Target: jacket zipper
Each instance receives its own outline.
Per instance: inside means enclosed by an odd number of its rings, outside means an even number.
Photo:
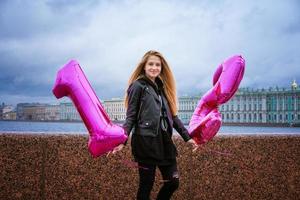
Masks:
[[[156,135],[158,135],[158,130],[161,122],[160,121],[161,117],[161,113],[162,105],[163,101],[161,95],[158,95],[160,100],[160,107],[159,111],[160,109],[159,114],[160,112],[158,119],[158,123],[156,131]]]
[[[144,94],[144,90],[148,88],[147,87],[143,87],[142,92],[142,93],[139,100],[140,102],[139,111],[137,117],[137,123],[139,123],[140,114],[143,103],[142,98]]]

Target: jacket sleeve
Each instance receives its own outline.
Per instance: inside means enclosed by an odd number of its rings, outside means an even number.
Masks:
[[[137,122],[137,116],[139,111],[140,101],[142,91],[143,87],[138,81],[136,81],[128,88],[127,92],[128,98],[128,105],[126,113],[126,119],[124,125],[123,123],[123,127],[124,129],[126,134],[129,136],[132,129]],[[125,145],[127,142],[126,140]]]
[[[192,138],[189,135],[188,131],[184,126],[182,122],[178,117],[177,115],[175,116],[173,116],[173,126],[175,129],[181,136],[185,142],[186,142]]]

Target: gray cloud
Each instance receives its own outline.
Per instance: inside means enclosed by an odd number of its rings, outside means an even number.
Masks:
[[[71,58],[77,59],[81,65],[93,87],[101,99],[109,98],[123,95],[129,76],[146,50],[156,49],[162,52],[172,67],[176,80],[179,94],[197,94],[201,91],[207,91],[211,86],[212,74],[216,68],[225,58],[234,54],[242,54],[246,60],[246,72],[241,87],[251,87],[288,86],[294,78],[300,81],[299,55],[300,27],[300,7],[298,1],[279,1],[264,0],[259,2],[249,1],[176,1],[69,1],[3,1],[0,5],[0,79],[1,83],[0,93],[2,101],[32,101],[34,97],[46,100],[53,101],[51,91],[57,70]]]

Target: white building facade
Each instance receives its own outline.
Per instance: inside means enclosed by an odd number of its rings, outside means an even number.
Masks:
[[[122,98],[114,98],[110,100],[105,100],[102,105],[112,121],[125,121],[126,117],[126,113],[124,99]]]
[[[257,90],[246,88],[242,88],[238,90],[231,100],[219,107],[219,110],[222,116],[223,123],[228,124],[300,124],[300,91],[295,81],[294,82],[291,88],[280,88],[258,89]],[[188,124],[201,96],[183,96],[179,98],[179,106],[178,117],[186,124]],[[103,102],[104,107],[112,121],[124,121],[126,118],[126,112],[124,104],[124,99],[120,98],[114,98],[116,99],[107,100]]]
[[[74,103],[69,102],[67,103],[60,103],[59,106],[60,120],[65,121],[81,121],[81,118],[76,108],[73,104]]]

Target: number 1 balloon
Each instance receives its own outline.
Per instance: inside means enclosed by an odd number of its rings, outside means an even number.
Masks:
[[[115,147],[120,144],[126,142],[127,136],[123,128],[119,126],[112,123],[109,117],[106,113],[104,109],[91,86],[85,76],[78,62],[74,60],[72,60],[65,65],[58,71],[56,81],[53,89],[53,93],[57,98],[61,98],[67,95],[72,101],[76,107],[84,123],[88,130],[90,136],[88,143],[88,148],[93,157],[97,157],[102,155],[110,151]]]

